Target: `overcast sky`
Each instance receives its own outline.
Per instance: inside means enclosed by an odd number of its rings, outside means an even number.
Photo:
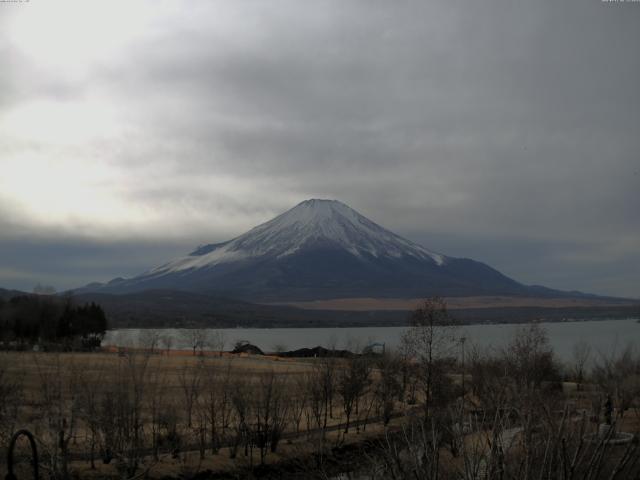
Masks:
[[[346,1],[208,1],[172,2],[32,0],[24,3],[0,3],[0,287],[31,290],[36,283],[50,284],[60,290],[141,272],[191,250],[195,245],[227,240],[310,197],[339,199],[380,224],[433,250],[483,261],[524,283],[640,298],[640,3],[592,0]]]

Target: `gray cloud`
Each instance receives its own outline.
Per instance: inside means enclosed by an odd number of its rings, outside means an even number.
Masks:
[[[481,259],[527,283],[637,297],[640,233],[637,212],[640,159],[640,56],[639,5],[575,1],[559,2],[491,2],[278,2],[198,2],[190,9],[161,11],[118,55],[92,63],[84,74],[40,73],[39,61],[24,54],[18,45],[0,50],[0,58],[12,68],[0,82],[0,114],[38,97],[73,104],[99,99],[114,107],[117,126],[113,135],[57,148],[91,165],[99,160],[115,177],[101,188],[128,211],[116,212],[107,226],[96,214],[68,220],[69,214],[45,225],[14,197],[0,194],[1,201],[11,202],[11,220],[0,204],[0,225],[9,225],[0,235],[8,241],[31,236],[55,250],[62,239],[86,237],[92,229],[100,233],[104,258],[141,252],[134,267],[152,266],[160,255],[144,255],[144,245],[155,242],[171,254],[177,246],[229,238],[304,199],[315,196],[339,198],[381,224],[444,253]],[[59,283],[88,282],[116,269],[94,265],[86,270],[66,270],[60,265],[48,265],[50,275],[60,275]],[[2,156],[42,151],[48,146],[0,136]],[[92,253],[77,247],[62,255],[71,263],[89,261]],[[36,264],[16,262],[13,270],[32,271]]]
[[[169,258],[184,254],[185,250],[192,247],[187,244],[173,244],[166,241],[152,242],[135,241],[102,243],[81,238],[52,239],[11,241],[7,240],[0,240],[0,276],[3,280],[2,286],[30,291],[38,284],[52,284],[60,291],[80,287],[90,282],[97,281],[105,282],[119,276],[130,277],[149,269],[150,265],[163,263]]]

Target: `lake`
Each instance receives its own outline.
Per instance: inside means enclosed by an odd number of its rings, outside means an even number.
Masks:
[[[356,327],[352,328],[258,328],[206,329],[210,335],[222,334],[225,341],[225,349],[231,349],[236,341],[243,340],[250,342],[265,351],[273,351],[278,349],[291,350],[307,347],[321,346],[352,350],[363,347],[375,342],[386,344],[387,348],[395,348],[400,344],[401,338],[407,327]],[[560,360],[570,360],[573,347],[577,342],[585,342],[591,346],[594,354],[608,354],[620,350],[630,344],[640,347],[640,324],[636,318],[623,320],[610,320],[540,323],[548,332],[550,343]],[[484,324],[459,326],[457,334],[466,338],[466,349],[474,345],[499,348],[507,343],[522,324]],[[120,329],[108,331],[102,343],[105,346],[144,347],[150,334],[150,329]],[[163,336],[172,336],[172,349],[190,349],[185,329],[161,329],[153,330]]]

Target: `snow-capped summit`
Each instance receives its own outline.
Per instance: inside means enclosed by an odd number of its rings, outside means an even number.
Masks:
[[[273,219],[254,228],[242,235],[224,243],[201,246],[189,255],[175,260],[153,270],[148,274],[161,274],[169,272],[209,267],[223,263],[265,256],[281,258],[320,244],[342,249],[357,257],[376,257],[400,258],[405,257],[431,261],[440,266],[446,261],[444,256],[430,251],[383,228],[337,200],[311,199],[302,202],[291,209]]]
[[[311,199],[227,242],[201,246],[189,254],[130,279],[120,280],[96,288],[100,291],[120,293],[160,288],[212,293],[256,301],[339,298],[352,297],[413,297],[431,295],[527,294],[527,288],[488,266],[476,261],[445,256],[403,238],[375,223],[339,201],[333,200]]]

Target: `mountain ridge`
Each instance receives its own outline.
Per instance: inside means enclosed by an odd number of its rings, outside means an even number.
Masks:
[[[252,301],[308,300],[357,297],[406,298],[430,296],[516,295],[523,296],[583,295],[534,286],[526,286],[485,264],[471,259],[446,256],[404,238],[386,229],[337,200],[310,199],[226,242],[201,245],[187,255],[168,262],[130,279],[116,279],[100,286],[88,286],[78,291],[101,291],[107,293],[125,293],[153,289],[172,289],[227,296]]]

